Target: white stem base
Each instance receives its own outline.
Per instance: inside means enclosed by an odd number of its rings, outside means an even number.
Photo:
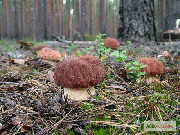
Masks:
[[[64,88],[64,94],[65,96],[68,95],[68,99],[75,100],[86,100],[92,96],[89,94],[94,95],[95,94],[95,90],[94,87],[90,87],[88,88],[84,88],[74,89],[68,88]],[[89,90],[90,92],[90,94],[88,92]]]

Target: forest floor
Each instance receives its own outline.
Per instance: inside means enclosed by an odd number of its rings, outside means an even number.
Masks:
[[[104,135],[129,134],[144,135],[157,134],[176,134],[176,135],[180,134],[180,80],[180,60],[178,56],[172,61],[168,58],[162,58],[160,59],[164,64],[166,68],[170,68],[170,70],[160,77],[160,81],[151,84],[147,84],[146,81],[138,82],[133,82],[127,79],[126,71],[123,63],[120,61],[115,62],[112,57],[106,58],[102,60],[105,66],[107,75],[105,80],[101,83],[95,86],[96,91],[96,95],[92,96],[91,99],[82,101],[73,101],[66,98],[63,94],[63,90],[54,83],[52,76],[56,65],[58,61],[53,61],[38,59],[37,56],[25,48],[20,49],[20,45],[10,41],[1,40],[0,43],[0,135],[12,134],[15,135],[42,135],[49,134],[53,135],[57,134],[68,135],[73,135],[77,134],[82,135],[96,135],[100,134]],[[127,58],[125,62],[135,61],[137,58],[146,57],[156,57],[166,51],[173,49],[173,44],[180,44],[178,42],[170,45],[166,42],[155,45],[151,43],[145,45],[128,42],[126,43],[121,43],[122,51],[127,50],[126,54]],[[145,131],[144,125],[145,121],[176,121],[175,131]],[[93,54],[95,50],[90,49],[90,52],[83,50],[83,43],[69,47],[62,47],[56,42],[46,42],[46,44],[50,44],[54,46],[59,51],[64,55],[69,56],[76,56],[83,53],[84,54],[88,53]],[[91,46],[91,43],[88,43],[85,49]],[[51,43],[55,43],[56,45],[51,44]]]

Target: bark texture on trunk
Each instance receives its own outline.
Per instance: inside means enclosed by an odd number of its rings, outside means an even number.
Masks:
[[[118,38],[125,40],[137,41],[141,42],[152,41],[156,40],[156,31],[154,13],[154,0],[121,0],[120,3],[119,11],[120,17],[120,22],[118,32]]]

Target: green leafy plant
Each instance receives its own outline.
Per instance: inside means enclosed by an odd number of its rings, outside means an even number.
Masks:
[[[77,56],[81,55],[81,51],[79,50],[77,51],[76,51],[75,55]]]
[[[132,61],[134,62],[130,62],[125,65],[127,73],[127,79],[131,79],[132,82],[136,82],[139,77],[144,75],[146,73],[144,72],[139,72],[141,69],[146,67],[148,65],[142,65],[137,61]]]
[[[85,31],[84,36],[85,40],[88,41],[94,41],[96,39],[95,35],[91,35],[90,33],[86,32]]]
[[[92,55],[99,57],[97,58],[101,59],[102,55],[107,55],[108,53],[108,51],[109,53],[111,49],[110,48],[106,48],[104,44],[104,39],[102,38],[106,36],[106,34],[103,34],[99,33],[96,37],[96,41],[97,43],[95,47],[95,53]]]
[[[133,42],[130,41],[125,42],[129,45]]]
[[[137,61],[133,61],[126,63],[125,61],[127,58],[128,57],[124,54],[128,51],[124,50],[122,51],[118,50],[120,51],[114,51],[111,55],[115,57],[114,60],[115,62],[120,61],[122,61],[124,64],[125,68],[127,72],[126,71],[127,75],[127,79],[129,79],[133,82],[136,82],[139,77],[144,75],[146,73],[144,72],[140,72],[141,69],[146,67],[146,65],[142,65]]]
[[[114,51],[111,55],[116,58],[114,60],[115,62],[119,61],[123,61],[125,63],[126,58],[127,60],[127,56],[124,54],[128,51],[124,50],[122,51],[118,50],[120,51]]]

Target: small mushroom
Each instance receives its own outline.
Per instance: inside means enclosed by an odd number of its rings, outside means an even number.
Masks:
[[[39,52],[37,57],[40,58],[50,60],[58,60],[62,58],[62,56],[60,52],[54,49],[48,48],[50,47],[46,47],[42,49],[39,51]]]
[[[106,39],[105,37],[104,43],[105,41],[105,46],[109,48],[115,49],[119,47],[120,45],[117,39],[111,37],[107,37]]]
[[[137,60],[137,61],[143,65],[147,65],[145,68],[141,69],[141,72],[145,72],[145,76],[147,77],[146,81],[149,85],[150,84],[153,82],[159,81],[159,78],[155,77],[158,75],[163,75],[165,72],[165,68],[164,64],[160,61],[156,59],[152,58],[141,58]]]
[[[73,58],[70,58],[62,61],[57,64],[55,69],[54,76],[55,83],[59,86],[64,87],[64,92],[65,96],[67,94],[69,99],[76,100],[87,100],[90,96],[95,94],[95,90],[93,86],[97,85],[99,83],[104,80],[105,76],[105,68],[103,64],[97,57],[90,55],[81,55],[81,56]]]

